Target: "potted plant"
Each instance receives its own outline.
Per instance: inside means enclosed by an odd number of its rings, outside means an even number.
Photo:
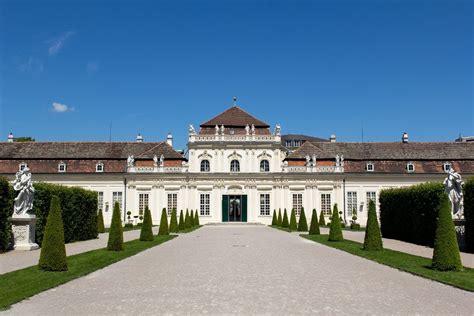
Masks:
[[[358,229],[356,230],[360,229],[360,224],[359,224],[355,221],[357,221],[357,212],[356,208],[353,208],[352,211],[352,218],[350,228],[353,229]]]
[[[127,211],[126,215],[127,214],[128,223],[131,223],[132,222],[131,217],[131,211]]]

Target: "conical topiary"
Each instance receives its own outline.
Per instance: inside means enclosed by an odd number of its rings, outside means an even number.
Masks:
[[[318,223],[320,227],[322,227],[326,226],[325,218],[323,213],[321,210],[319,217],[319,221]]]
[[[176,209],[173,208],[171,215],[169,230],[170,233],[178,233],[179,231],[179,227],[177,217],[177,213]]]
[[[290,222],[289,229],[292,231],[297,231],[298,227],[297,226],[297,222],[296,217],[295,210],[293,207],[290,218]]]
[[[438,213],[438,217],[435,236],[434,247],[432,262],[432,267],[434,270],[445,271],[459,271],[463,269],[454,225],[452,218],[450,203],[446,194],[444,194],[440,201]]]
[[[193,227],[194,225],[194,217],[193,210],[191,210],[190,213],[190,227]]]
[[[163,208],[160,223],[158,235],[169,235],[169,228],[168,224],[167,213],[166,208]]]
[[[277,226],[280,226],[281,228],[282,224],[282,218],[281,209],[280,207],[277,219]]]
[[[152,218],[151,213],[148,207],[148,205],[145,209],[144,216],[141,228],[140,239],[142,241],[153,241],[154,237],[152,229]]]
[[[183,210],[180,211],[179,224],[179,231],[181,231],[185,230],[185,221],[183,213]]]
[[[342,228],[338,210],[337,204],[335,204],[333,210],[332,216],[331,219],[330,230],[329,234],[328,241],[342,241],[343,239]]]
[[[309,235],[318,235],[320,234],[320,230],[318,221],[316,209],[313,209],[312,214],[311,222],[309,231]]]
[[[195,226],[200,226],[198,211],[199,210],[195,210],[194,223]]]
[[[275,226],[277,226],[277,221],[278,223],[276,212],[276,211],[275,209],[273,213],[272,224],[270,225]]]
[[[383,246],[382,239],[376,212],[375,203],[370,199],[368,209],[368,215],[365,233],[364,244],[364,250],[372,251],[383,250]]]
[[[284,211],[284,214],[281,227],[285,228],[289,228],[289,224],[287,212],[285,207]]]
[[[102,209],[100,209],[97,216],[97,232],[100,233],[104,233],[105,231],[104,219],[103,216]]]
[[[109,231],[109,236],[108,240],[107,249],[113,251],[121,251],[124,249],[123,240],[123,231],[120,212],[120,207],[117,201],[114,205],[111,223]]]
[[[65,246],[64,233],[64,228],[63,224],[59,197],[53,195],[51,199],[50,210],[47,219],[46,225],[43,238],[39,262],[38,264],[41,269],[47,271],[67,271],[68,269]]]
[[[304,208],[305,207],[302,207],[300,212],[300,216],[298,224],[298,231],[303,232],[307,232],[308,230],[307,220],[305,215]]]
[[[186,210],[185,221],[185,228],[191,228],[191,221],[188,210]]]

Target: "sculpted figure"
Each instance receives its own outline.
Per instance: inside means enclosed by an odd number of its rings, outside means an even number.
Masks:
[[[307,167],[311,166],[310,160],[310,156],[308,155],[305,157],[306,161],[306,166],[309,166]]]
[[[133,155],[129,155],[129,157],[127,159],[127,164],[128,168],[133,168],[134,166],[135,160],[134,162],[134,157]]]
[[[24,169],[17,172],[13,185],[14,190],[19,192],[17,196],[14,200],[14,216],[18,216],[25,215],[33,208],[34,194],[34,189],[32,183],[32,176],[30,171],[28,167],[25,167]]]
[[[255,133],[255,127],[253,123],[251,126],[251,132],[253,136]]]
[[[164,165],[164,157],[163,153],[160,157],[160,167],[163,167]]]
[[[189,131],[188,129],[189,133],[190,134],[196,134],[196,132],[194,127],[191,123],[189,126]]]
[[[248,124],[247,123],[245,127],[246,135],[249,135],[250,133],[250,128]]]
[[[316,161],[317,163],[316,156],[317,155],[313,155],[312,158],[312,164],[315,168],[316,166]]]
[[[340,160],[340,166],[343,167],[344,167],[344,157],[345,156],[341,155]]]
[[[219,128],[217,124],[215,126],[215,135],[218,135],[219,133]]]
[[[280,136],[281,134],[281,128],[280,124],[277,124],[275,128],[275,134],[276,136]]]
[[[223,124],[222,123],[220,130],[221,130],[221,134],[224,135],[225,128]]]
[[[464,216],[463,211],[463,193],[462,191],[463,181],[460,174],[458,173],[451,167],[448,172],[448,176],[444,181],[445,190],[449,197],[452,206],[453,218],[457,218],[460,219]]]
[[[336,160],[336,167],[339,167],[340,165],[340,157],[338,153],[335,158]]]
[[[153,157],[154,167],[158,167],[158,159],[157,155],[154,155]]]

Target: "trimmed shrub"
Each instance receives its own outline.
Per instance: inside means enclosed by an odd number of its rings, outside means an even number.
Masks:
[[[342,228],[338,210],[337,203],[334,206],[332,215],[331,219],[330,230],[329,234],[328,241],[342,241],[343,239]]]
[[[351,223],[350,228],[350,229],[355,230],[360,230],[361,227],[360,224],[356,223]]]
[[[193,227],[194,225],[194,219],[193,210],[191,210],[190,213],[190,227]]]
[[[278,223],[276,212],[276,211],[275,209],[273,213],[272,224],[270,225],[275,226],[277,226],[277,221]]]
[[[153,241],[154,237],[152,229],[152,218],[151,213],[148,207],[149,206],[146,206],[142,225],[141,229],[140,238],[141,241]]]
[[[284,211],[284,214],[281,227],[285,228],[289,228],[289,224],[287,212],[285,207]]]
[[[135,226],[131,223],[127,223],[123,226],[126,228],[132,228]]]
[[[183,210],[180,211],[179,224],[179,231],[181,231],[185,230],[185,220],[183,214]]]
[[[105,231],[104,219],[103,216],[102,209],[100,209],[97,216],[97,232],[100,233],[104,233]]]
[[[383,246],[382,239],[378,222],[377,217],[375,203],[370,199],[368,207],[368,215],[365,233],[364,241],[364,245],[363,249],[369,251],[374,251],[383,250]]]
[[[277,219],[277,226],[280,226],[281,228],[282,224],[282,218],[281,209],[280,207]]]
[[[47,271],[66,271],[68,270],[66,253],[64,235],[64,229],[60,206],[60,199],[56,196],[52,196],[50,210],[48,216],[44,233],[44,237],[38,265],[40,269]]]
[[[320,230],[318,220],[316,209],[313,209],[312,214],[311,222],[310,226],[309,235],[318,235],[320,234]]]
[[[107,246],[107,250],[114,251],[123,251],[124,247],[123,242],[123,230],[122,226],[121,217],[120,207],[118,202],[114,203],[112,218],[109,233],[108,243]]]
[[[465,182],[464,189],[464,210],[465,222],[465,239],[467,247],[470,252],[474,252],[474,177]]]
[[[194,222],[195,226],[200,226],[198,211],[199,210],[195,210],[195,215],[194,219],[195,223]]]
[[[176,209],[173,208],[171,215],[169,230],[170,233],[178,233],[179,231],[179,226],[177,217],[177,213]]]
[[[187,208],[185,216],[185,228],[191,228],[191,219]]]
[[[450,202],[446,193],[441,200],[438,212],[438,218],[435,237],[432,263],[432,267],[434,270],[445,271],[458,271],[462,270],[462,266],[456,234],[451,211]]]
[[[379,200],[380,204],[380,226],[383,238],[389,238],[432,247],[434,243],[437,217],[440,201],[445,193],[444,187],[442,183],[425,183],[409,187],[403,188],[386,189],[381,191]]]
[[[13,188],[9,184],[8,180],[4,177],[0,177],[0,253],[5,252],[11,249],[13,245],[12,229],[11,224],[10,218],[13,213]]]
[[[321,210],[319,217],[319,221],[318,223],[320,227],[322,227],[326,226],[325,218],[323,213]]]
[[[168,224],[167,213],[166,208],[163,208],[160,223],[158,235],[169,235],[169,229]]]
[[[307,219],[306,218],[304,210],[304,207],[301,208],[300,216],[298,224],[298,231],[303,232],[303,231],[306,232],[308,231]]]
[[[292,231],[297,231],[298,227],[297,226],[297,222],[296,217],[295,210],[293,207],[290,218],[290,222],[289,229]]]

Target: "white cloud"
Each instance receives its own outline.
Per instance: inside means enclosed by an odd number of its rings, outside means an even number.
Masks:
[[[44,69],[43,63],[40,60],[30,56],[28,60],[24,63],[22,64],[18,67],[19,71],[26,73],[26,72],[31,73],[39,73],[43,71]]]
[[[67,105],[56,102],[53,102],[52,105],[53,109],[52,107],[53,112],[64,113],[62,112],[74,111],[74,108],[72,107],[67,106]]]
[[[63,34],[58,38],[48,41],[51,44],[48,49],[48,54],[51,56],[57,54],[63,46],[66,40],[71,36],[75,34],[74,32],[70,31]]]

